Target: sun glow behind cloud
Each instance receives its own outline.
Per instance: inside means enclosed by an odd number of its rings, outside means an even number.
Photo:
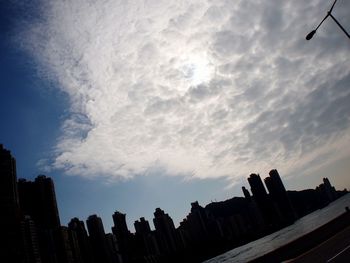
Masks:
[[[349,105],[343,101],[350,96],[348,85],[350,76],[348,68],[349,48],[341,42],[341,35],[328,33],[327,37],[310,44],[304,42],[305,29],[317,22],[301,20],[300,16],[317,17],[319,9],[313,9],[321,1],[294,1],[293,5],[266,1],[90,1],[77,0],[73,1],[48,1],[42,5],[43,18],[25,29],[25,46],[36,58],[47,72],[59,80],[61,90],[69,95],[71,103],[70,117],[64,121],[51,166],[62,169],[68,174],[90,177],[104,176],[113,179],[124,179],[162,169],[167,174],[197,177],[245,176],[254,171],[266,171],[276,165],[286,173],[295,173],[307,166],[311,169],[317,167],[322,160],[312,166],[321,156],[328,156],[335,149],[342,148],[332,158],[339,158],[348,152],[340,146],[346,141],[349,124]],[[328,53],[322,51],[328,48],[334,48]],[[347,18],[340,10],[340,16]]]
[[[184,58],[180,59],[180,63],[179,67],[180,69],[183,73],[184,78],[188,80],[189,81],[189,85],[194,86],[201,85],[199,84],[209,83],[210,80],[213,79],[215,70],[214,66],[210,63],[205,55],[190,54],[189,56],[185,56]]]

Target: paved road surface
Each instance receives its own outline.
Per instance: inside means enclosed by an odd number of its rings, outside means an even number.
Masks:
[[[305,263],[303,262],[312,263],[318,263],[322,262],[333,263],[350,263],[350,227],[347,228],[340,232],[334,236],[313,249],[296,258],[287,262],[300,263]]]

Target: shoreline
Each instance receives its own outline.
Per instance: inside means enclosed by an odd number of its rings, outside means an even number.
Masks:
[[[350,211],[346,210],[345,212],[327,223],[312,231],[282,246],[273,251],[269,252],[266,254],[248,262],[254,263],[275,262],[279,262],[291,260],[303,254],[312,249],[326,240],[330,238],[350,225]]]

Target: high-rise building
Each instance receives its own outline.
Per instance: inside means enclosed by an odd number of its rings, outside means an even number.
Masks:
[[[250,185],[254,200],[256,202],[257,206],[261,212],[263,218],[265,223],[266,228],[272,228],[276,227],[278,220],[278,216],[277,212],[272,203],[267,193],[263,183],[260,177],[260,175],[256,174],[251,174],[249,178],[248,177],[248,181]]]
[[[288,224],[294,222],[296,218],[295,212],[282,181],[278,172],[275,168],[269,172],[269,176],[264,179],[266,186],[267,187],[271,198],[277,207],[278,210],[281,217],[281,221],[286,224]]]
[[[176,234],[175,227],[173,221],[169,215],[165,213],[162,209],[158,208],[155,209],[153,221],[159,241],[160,246],[163,252],[167,253],[176,251],[178,248],[178,239]]]
[[[74,218],[68,223],[68,227],[71,231],[71,238],[73,245],[75,249],[73,250],[74,254],[74,256],[76,259],[75,261],[79,262],[79,260],[83,263],[92,263],[93,261],[91,250],[91,245],[90,245],[87,232],[85,228],[84,222],[78,219],[78,218]]]
[[[123,262],[122,258],[119,252],[119,249],[116,237],[114,234],[110,233],[109,233],[105,235],[107,243],[107,246],[113,263],[119,263]]]
[[[43,175],[39,175],[34,182],[21,179],[18,182],[19,199],[22,215],[29,215],[34,222],[37,228],[41,257],[43,262],[55,263],[63,258],[67,257],[64,247],[62,234],[56,198],[54,184],[52,179]]]
[[[220,219],[219,220],[212,214],[210,210],[203,207],[196,201],[191,203],[191,211],[186,217],[180,224],[179,228],[176,230],[178,239],[178,248],[183,249],[198,251],[204,247],[205,247],[211,242],[215,242],[222,238],[224,234],[222,226]]]
[[[134,227],[135,227],[136,234],[145,235],[149,234],[151,231],[151,229],[148,221],[143,217],[142,216],[138,222],[137,219],[134,223]]]
[[[58,229],[60,226],[60,222],[53,180],[51,178],[44,175],[39,175],[34,182],[28,181],[24,179],[20,179],[18,182],[20,204],[22,212],[27,215],[30,215],[35,222],[40,228],[51,229]]]
[[[14,157],[12,157],[11,152],[5,149],[1,143],[0,145],[0,200],[0,204],[2,209],[7,209],[8,215],[13,215],[17,216],[18,212],[18,206],[19,202],[18,199],[17,180],[16,165],[16,161]],[[1,212],[1,219],[5,215]]]
[[[25,215],[23,219],[21,221],[21,228],[22,238],[24,242],[24,250],[26,261],[26,262],[31,263],[40,263],[42,262],[40,253],[39,242],[36,225],[35,224],[31,217],[27,215]]]
[[[133,247],[132,240],[132,236],[127,226],[126,219],[126,214],[124,214],[118,211],[116,211],[112,216],[114,224],[115,225],[111,228],[113,233],[116,237],[121,255],[124,261],[127,262],[131,260]]]
[[[105,234],[105,232],[101,218],[96,215],[92,215],[88,217],[87,221],[86,221],[89,234],[89,238],[92,248],[94,256],[94,261],[97,262],[101,262],[110,263],[111,261],[111,255],[110,255]]]
[[[16,162],[10,151],[6,150],[1,143],[0,146],[0,234],[1,232],[0,239],[1,243],[0,250],[0,262],[19,262],[23,256],[22,245],[20,241],[20,223],[19,204],[17,184]]]
[[[60,227],[60,221],[55,192],[54,184],[52,179],[43,175],[39,175],[35,180],[36,189],[39,196],[40,204],[41,208],[39,212],[40,216],[43,220],[42,222],[46,227],[53,228]]]
[[[195,232],[191,235],[193,235],[202,240],[206,240],[209,236],[208,221],[208,217],[207,213],[203,207],[199,205],[198,201],[191,203],[191,211],[189,215],[187,217],[188,221],[192,224],[192,232]]]
[[[74,244],[72,241],[70,232],[72,232],[65,226],[61,226],[60,229],[60,244],[59,251],[60,249],[59,258],[59,262],[70,263],[82,263],[78,261],[76,260],[80,258],[76,258],[74,254]]]
[[[251,196],[248,190],[243,186],[242,189],[242,191],[246,199],[250,200],[251,198]]]
[[[261,211],[259,209],[255,199],[253,198],[252,197],[249,191],[243,186],[242,189],[244,195],[246,200],[247,200],[247,209],[248,209],[247,213],[249,217],[249,220],[251,224],[256,232],[260,232],[264,227],[264,223]]]
[[[136,248],[140,251],[141,249],[141,254],[148,256],[153,255],[157,255],[160,253],[159,250],[159,245],[158,245],[154,231],[151,230],[149,223],[144,217],[141,217],[140,220],[136,220],[134,223],[135,231],[136,229],[135,237],[137,245]]]
[[[335,200],[337,197],[337,193],[335,189],[331,184],[328,178],[323,178],[323,183],[316,187],[316,190],[319,196],[319,200],[322,205],[323,206],[324,206]]]
[[[337,197],[336,191],[334,187],[331,184],[328,178],[323,178],[323,182],[325,189],[325,191],[329,201],[331,202],[335,200]]]
[[[248,179],[249,184],[251,188],[251,191],[254,197],[258,200],[266,200],[268,195],[261,179],[259,174],[251,174]]]
[[[129,236],[130,232],[128,229],[126,221],[126,214],[116,211],[112,216],[114,224],[113,231],[113,233],[118,237],[124,237]]]
[[[71,252],[71,256],[73,260],[74,263],[84,263],[84,260],[83,260],[81,251],[78,238],[76,231],[75,231],[68,227],[67,229],[68,237],[68,241],[70,246]]]

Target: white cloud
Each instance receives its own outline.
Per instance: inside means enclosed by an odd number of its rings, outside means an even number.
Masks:
[[[173,175],[179,174],[197,177],[245,176],[252,172],[265,172],[276,166],[286,174],[292,174],[311,165],[318,168],[317,158],[337,149],[337,153],[328,158],[334,159],[341,158],[349,145],[343,141],[349,130],[350,95],[349,44],[333,22],[327,20],[310,43],[303,38],[322,18],[329,5],[320,0],[287,2],[262,0],[258,1],[155,1],[103,1],[69,0],[64,1],[48,1],[41,6],[43,17],[26,29],[26,46],[40,62],[41,66],[58,79],[61,89],[70,96],[71,116],[62,124],[62,134],[57,145],[52,166],[64,170],[69,174],[91,177],[105,176],[111,179],[124,179],[145,173],[155,167],[160,167]],[[350,19],[345,10],[349,10],[350,3],[342,1],[337,4],[334,12],[345,25],[350,25]]]

